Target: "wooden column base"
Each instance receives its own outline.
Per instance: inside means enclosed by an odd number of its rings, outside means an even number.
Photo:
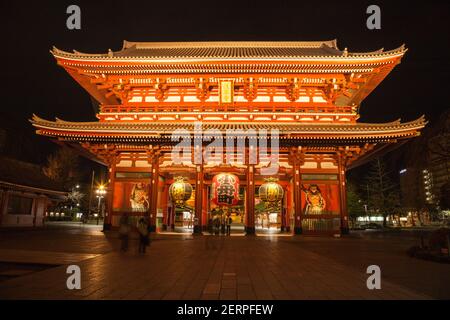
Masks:
[[[347,235],[348,233],[349,235],[349,228],[347,227],[341,227],[341,234]]]
[[[245,229],[246,235],[255,235],[256,231],[255,233],[255,227],[250,227],[246,226]]]
[[[303,227],[298,227],[297,225],[294,229],[294,234],[299,235],[303,233],[302,228]]]
[[[156,232],[156,225],[150,225],[149,227],[149,231],[152,232]]]
[[[202,234],[202,226],[198,225],[197,225],[195,226],[194,226],[193,230],[193,234]]]
[[[104,223],[103,226],[103,231],[107,231],[111,230],[112,227],[111,223]]]

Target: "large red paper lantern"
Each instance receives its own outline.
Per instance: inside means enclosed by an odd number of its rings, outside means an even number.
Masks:
[[[212,201],[216,204],[220,206],[230,206],[237,205],[239,198],[239,178],[235,175],[227,173],[221,173],[213,177],[212,184],[212,193],[213,197]]]

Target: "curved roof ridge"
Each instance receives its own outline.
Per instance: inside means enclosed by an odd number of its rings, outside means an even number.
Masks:
[[[88,53],[79,51],[74,49],[73,52],[74,54],[82,56],[103,56],[108,55],[104,53],[96,54]]]
[[[377,54],[384,53],[384,48],[381,48],[373,51],[367,52],[349,52],[350,55],[355,55],[372,54]]]
[[[384,48],[379,49],[375,51],[369,52],[348,52],[348,56],[352,57],[363,56],[377,56],[381,55],[385,56],[400,53],[404,53],[408,50],[405,45],[406,44],[402,44],[402,45],[396,48],[390,50],[384,51]]]
[[[183,48],[187,47],[192,48],[216,48],[221,47],[219,48],[227,47],[225,48],[244,47],[250,48],[259,47],[282,47],[313,48],[319,48],[324,45],[332,48],[337,49],[337,39],[321,41],[194,41],[172,42],[136,42],[124,40],[122,50],[128,49],[134,46],[138,49],[155,49],[178,48]]]
[[[106,53],[89,53],[83,52],[73,49],[73,52],[67,51],[60,49],[59,49],[55,46],[54,45],[50,51],[50,53],[53,55],[75,56],[95,57],[104,57],[109,55]]]

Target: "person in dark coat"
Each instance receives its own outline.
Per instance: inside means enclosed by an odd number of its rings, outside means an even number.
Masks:
[[[231,232],[231,228],[232,220],[231,215],[228,215],[226,218],[226,235],[230,236]]]
[[[219,235],[220,230],[220,226],[221,224],[219,216],[216,216],[214,219],[214,233],[215,235]]]
[[[149,233],[149,227],[147,222],[146,219],[142,218],[138,220],[137,228],[139,235],[139,245],[138,252],[140,253],[144,253],[146,252],[146,248],[149,243],[149,237],[148,239]]]

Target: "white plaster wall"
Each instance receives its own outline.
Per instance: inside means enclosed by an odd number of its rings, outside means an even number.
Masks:
[[[4,227],[10,227],[29,226],[33,226],[33,220],[34,216],[32,215],[21,215],[7,214],[3,216],[2,225]]]

